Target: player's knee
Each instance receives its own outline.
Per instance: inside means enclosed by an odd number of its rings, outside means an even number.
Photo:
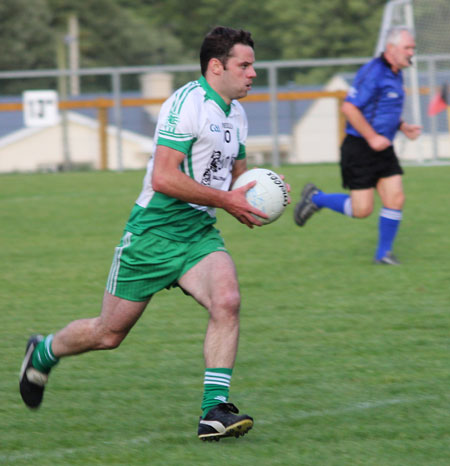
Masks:
[[[215,311],[216,318],[222,319],[221,318],[227,319],[234,318],[238,318],[240,307],[241,300],[239,292],[235,291],[227,291],[229,292],[222,293],[218,296],[213,304]]]
[[[371,215],[373,211],[373,206],[371,205],[361,205],[359,206],[353,206],[353,217],[360,218],[365,218]]]
[[[228,294],[225,298],[222,303],[222,307],[226,312],[228,314],[232,316],[237,316],[239,313],[240,308],[240,304],[241,302],[239,293],[235,292],[231,293],[228,293]]]
[[[402,210],[405,202],[405,196],[403,192],[401,191],[397,191],[399,192],[394,193],[388,198],[384,200],[383,201],[383,205],[385,208],[398,210]]]

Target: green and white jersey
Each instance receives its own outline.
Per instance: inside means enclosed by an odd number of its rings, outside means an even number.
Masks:
[[[232,176],[231,172],[236,160],[245,158],[245,142],[248,130],[247,120],[244,109],[238,101],[232,101],[230,106],[210,87],[205,78],[201,76],[199,80],[190,82],[175,92],[162,106],[155,133],[155,145],[164,145],[184,153],[185,157],[179,169],[202,185],[225,191],[229,190]],[[154,159],[150,158],[142,189],[127,224],[126,229],[138,235],[151,228],[154,233],[176,240],[194,240],[216,221],[214,208],[187,203],[154,191],[151,182]]]

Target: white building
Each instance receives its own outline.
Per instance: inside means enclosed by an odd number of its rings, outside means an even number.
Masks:
[[[0,172],[18,172],[57,171],[64,167],[66,160],[62,121],[52,126],[36,128],[26,128],[20,129],[0,139]],[[66,130],[67,138],[68,158],[74,167],[99,169],[101,165],[100,152],[99,124],[97,120],[72,112],[68,112]],[[129,169],[137,169],[145,166],[150,155],[153,142],[151,138],[145,137],[133,132],[122,130],[122,167]],[[107,169],[116,170],[119,166],[117,144],[116,128],[109,126],[107,130],[107,144],[108,150]]]

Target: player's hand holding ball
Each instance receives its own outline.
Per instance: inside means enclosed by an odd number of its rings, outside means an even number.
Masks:
[[[254,168],[245,172],[238,177],[232,187],[232,190],[238,189],[252,182],[256,181],[255,185],[246,191],[246,198],[249,204],[266,214],[267,218],[255,216],[263,225],[271,223],[278,219],[283,213],[285,209],[290,202],[289,191],[289,186],[284,183],[283,177],[270,170],[262,168]]]

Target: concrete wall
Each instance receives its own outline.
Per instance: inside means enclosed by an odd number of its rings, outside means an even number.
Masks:
[[[315,100],[303,117],[297,123],[294,127],[293,134],[293,151],[290,155],[289,162],[298,163],[336,162],[339,158],[338,98],[321,98]],[[329,91],[348,90],[348,85],[345,80],[338,76],[336,76],[325,86],[324,90]]]
[[[148,73],[140,76],[140,81],[141,89],[143,97],[148,98],[167,98],[173,93],[173,79],[174,77],[172,73]],[[160,111],[161,105],[149,105],[144,107],[147,113],[149,113],[153,120],[156,122]]]
[[[61,123],[57,125],[44,128],[28,128],[20,130],[0,140],[0,172],[58,171],[65,163],[64,155],[63,134]],[[84,166],[98,169],[100,165],[100,148],[98,124],[95,120],[73,113],[68,113],[68,141],[70,161],[74,166]],[[132,169],[145,167],[151,152],[152,139],[139,136],[126,131],[122,131],[122,148],[123,168]],[[109,126],[107,139],[108,149],[108,168],[113,170],[118,168],[116,130]]]

